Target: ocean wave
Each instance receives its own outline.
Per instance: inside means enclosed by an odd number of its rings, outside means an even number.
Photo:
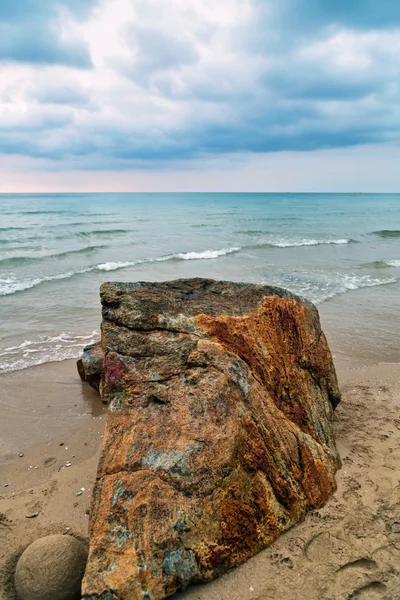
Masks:
[[[54,362],[79,357],[85,345],[96,342],[99,336],[98,332],[95,330],[88,334],[78,334],[71,332],[63,332],[54,336],[40,336],[34,340],[26,340],[20,344],[3,349],[0,353],[0,372],[8,372],[22,369],[50,362]]]
[[[6,277],[0,278],[0,296],[9,295],[27,290],[38,286],[46,282],[68,279],[80,275],[89,273],[95,271],[112,271],[147,263],[161,262],[177,260],[196,260],[217,258],[241,250],[240,246],[218,250],[208,250],[200,252],[177,253],[154,258],[139,259],[132,261],[108,262],[92,265],[81,269],[68,271],[60,274],[49,275],[41,278],[33,278],[22,280],[18,280],[13,274]]]
[[[8,247],[3,250],[7,252],[22,250],[30,250],[39,251],[43,249],[43,247],[37,243],[33,244],[25,243],[34,240],[27,239],[20,242],[19,243],[14,240],[0,240],[0,245],[5,245],[6,243]]]
[[[47,210],[10,210],[1,212],[2,215],[16,215],[14,216],[23,215],[66,215],[76,217],[85,217],[89,219],[96,217],[105,217],[118,216],[120,213],[96,212],[77,212],[73,210],[69,209],[49,209]]]
[[[0,245],[5,245],[12,246],[13,249],[25,249],[30,248],[25,245],[26,242],[39,242],[44,240],[47,242],[52,242],[55,240],[69,240],[72,238],[79,238],[85,240],[92,238],[116,236],[128,233],[133,233],[138,230],[130,229],[113,229],[107,230],[103,230],[67,231],[61,234],[52,235],[41,233],[37,233],[33,235],[21,237],[14,237],[0,238]]]
[[[342,279],[342,286],[344,290],[356,290],[362,288],[369,287],[373,287],[391,284],[398,282],[396,278],[388,278],[382,279],[372,278],[368,275],[344,275]]]
[[[98,245],[93,245],[74,250],[66,251],[60,253],[56,253],[45,257],[46,258],[64,258],[70,255],[85,254],[93,253],[101,249],[107,248],[110,246],[106,244],[102,244]]]
[[[400,230],[380,230],[372,232],[373,234],[379,236],[380,238],[387,239],[393,238],[397,239],[400,238]]]
[[[4,215],[11,215],[15,216],[26,215],[58,215],[58,214],[62,215],[64,214],[71,215],[71,211],[69,210],[56,210],[52,209],[54,210],[28,210],[22,211],[18,210],[10,211],[5,211],[1,213]]]
[[[87,237],[93,236],[112,235],[116,235],[133,232],[135,231],[131,229],[111,229],[109,230],[96,230],[80,232],[76,232],[74,235],[78,236]]]
[[[240,230],[235,232],[238,234],[252,236],[261,235],[265,235],[270,234],[270,231],[262,230]]]
[[[64,221],[61,225],[60,223],[54,224],[35,226],[30,225],[23,229],[33,229],[36,231],[38,230],[47,232],[52,230],[59,231],[60,227],[83,227],[88,228],[89,232],[93,230],[89,229],[94,225],[98,225],[105,226],[113,225],[118,226],[125,223],[121,223],[121,217],[120,219],[106,220],[96,220],[94,221],[90,219],[86,220],[72,221]],[[76,214],[74,215],[70,215],[71,218],[77,218],[80,216]],[[67,235],[70,233],[68,231],[63,235]]]
[[[394,278],[373,278],[368,275],[346,274],[333,273],[328,274],[320,272],[312,273],[300,271],[289,273],[284,273],[262,283],[277,285],[286,288],[296,294],[306,298],[316,304],[319,304],[342,294],[364,288],[389,285],[397,283],[398,279]]]
[[[0,227],[0,231],[22,231],[26,229],[26,227]]]
[[[169,259],[188,260],[192,260],[211,259],[238,252],[242,249],[238,246],[219,250],[208,250],[201,252],[193,252],[181,253],[173,254],[168,257]]]
[[[0,278],[0,296],[11,295],[15,293],[24,291],[33,288],[46,282],[57,280],[69,279],[69,278],[89,272],[97,268],[98,267],[89,267],[73,271],[64,272],[60,274],[50,275],[40,278],[36,278],[23,280],[19,280],[13,275],[6,277]]]
[[[376,268],[397,267],[400,267],[400,259],[394,259],[392,260],[383,261],[383,260],[378,261],[374,261],[369,263],[365,263],[363,266],[371,267]]]
[[[41,256],[16,256],[8,257],[0,259],[0,262],[2,266],[13,265],[25,264],[33,262],[47,257],[45,255]]]
[[[300,217],[282,217],[284,216],[275,217],[269,216],[271,217],[265,217],[245,218],[241,218],[240,221],[243,222],[251,222],[270,221],[299,221],[303,219]]]
[[[3,265],[24,264],[34,262],[41,260],[50,259],[58,259],[65,258],[71,255],[90,254],[100,249],[104,249],[110,246],[104,244],[102,245],[98,245],[88,246],[79,249],[66,251],[58,253],[38,255],[31,255],[13,256],[0,259],[0,263]]]
[[[317,239],[301,238],[297,239],[293,238],[294,239],[262,240],[259,242],[245,247],[250,248],[272,247],[281,248],[300,247],[305,246],[332,245],[346,245],[352,243],[356,243],[356,240],[350,239]]]
[[[108,262],[97,265],[96,268],[101,271],[112,271],[121,269],[152,261],[146,259],[141,260],[132,261],[118,262]]]
[[[212,259],[232,253],[240,251],[241,247],[233,247],[219,250],[208,250],[201,252],[197,252],[177,253],[154,258],[140,259],[134,261],[110,262],[103,263],[97,266],[98,270],[113,271],[141,264],[179,260],[197,260]]]
[[[285,226],[290,226],[292,222],[298,222],[303,220],[303,217],[298,217],[271,216],[267,217],[243,218],[239,218],[238,221],[243,227],[247,226],[244,224],[254,224],[256,226],[261,223],[267,226],[279,227],[281,223]]]
[[[218,224],[202,223],[198,223],[200,224],[193,224],[189,226],[192,228],[197,228],[195,229],[202,228],[218,228],[222,226]]]

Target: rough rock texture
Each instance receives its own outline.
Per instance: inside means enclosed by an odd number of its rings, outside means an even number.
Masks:
[[[79,600],[81,596],[81,584],[87,557],[87,550],[81,542],[69,535],[50,535],[39,539],[29,545],[20,558],[17,564],[15,576],[15,585],[19,600]]]
[[[89,345],[84,348],[82,358],[78,359],[77,364],[78,372],[82,381],[87,383],[97,391],[99,392],[100,384],[103,373],[103,367],[104,353],[100,342]]]
[[[107,600],[160,600],[191,582],[207,581],[248,559],[305,516],[307,510],[323,506],[336,487],[334,475],[340,464],[332,433],[332,412],[340,397],[331,355],[314,306],[280,288],[197,279],[160,283],[106,283],[100,288],[103,308],[102,343],[105,350],[103,392],[111,402],[91,507],[89,559],[83,584],[83,597]]]

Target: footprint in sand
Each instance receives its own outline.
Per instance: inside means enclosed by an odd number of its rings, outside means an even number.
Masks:
[[[387,589],[386,585],[378,581],[373,581],[354,591],[348,596],[348,600],[382,600],[387,599],[386,593]]]
[[[361,558],[347,563],[341,566],[337,569],[337,573],[339,573],[349,569],[359,568],[369,570],[375,569],[378,566],[375,560],[367,558]]]
[[[310,561],[323,562],[327,561],[331,555],[332,551],[332,546],[329,533],[325,532],[321,532],[313,536],[306,544],[304,548],[305,555]]]
[[[289,569],[293,569],[293,562],[291,558],[287,556],[285,556],[279,553],[275,553],[271,555],[271,559],[274,564],[280,564],[289,568]]]
[[[42,511],[43,507],[43,505],[41,501],[37,500],[33,500],[33,501],[27,504],[26,507],[27,515],[32,516],[36,516]]]
[[[338,598],[345,600],[387,600],[386,594],[387,588],[385,584],[377,580],[370,580],[380,576],[378,564],[374,559],[363,557],[344,564],[337,569],[331,589],[329,591],[333,598]]]

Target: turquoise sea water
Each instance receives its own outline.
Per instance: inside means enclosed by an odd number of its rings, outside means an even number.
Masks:
[[[399,340],[400,304],[400,195],[333,194],[46,194],[0,195],[0,372],[78,356],[83,346],[98,337],[100,319],[99,286],[104,281],[164,280],[197,276],[279,285],[308,298],[318,306],[324,328],[335,353],[369,362],[400,362]]]

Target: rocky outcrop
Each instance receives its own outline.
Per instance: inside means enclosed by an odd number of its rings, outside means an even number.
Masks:
[[[100,342],[86,346],[85,349],[84,347],[82,358],[78,359],[77,364],[78,372],[82,381],[87,383],[99,393],[100,384],[103,373],[103,369],[104,353]]]
[[[105,350],[103,391],[110,405],[90,514],[90,552],[83,585],[83,598],[110,600],[159,600],[192,582],[205,582],[240,564],[275,540],[280,534],[305,517],[308,510],[321,507],[335,490],[335,473],[340,464],[332,432],[332,413],[340,398],[331,356],[315,306],[279,288],[194,279],[162,283],[106,283],[100,288],[103,309],[102,344]]]

